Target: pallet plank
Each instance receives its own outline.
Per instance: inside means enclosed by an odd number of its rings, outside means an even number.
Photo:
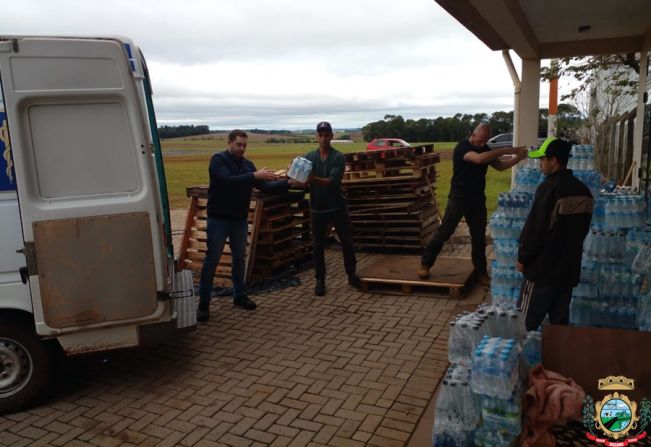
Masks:
[[[446,289],[450,297],[461,298],[463,290],[474,278],[472,262],[470,258],[450,257],[439,257],[430,272],[430,278],[424,280],[417,277],[417,271],[420,265],[420,256],[396,256],[386,255],[375,262],[359,270],[358,274],[362,283],[363,290],[368,290],[373,286],[379,286],[385,288],[389,286],[398,286],[403,293],[408,294],[413,293],[416,287],[427,289]]]

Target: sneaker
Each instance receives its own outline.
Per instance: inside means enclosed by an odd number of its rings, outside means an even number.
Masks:
[[[355,274],[354,273],[348,275],[348,284],[358,289],[361,288],[361,281],[359,277]]]
[[[205,322],[209,320],[209,310],[208,306],[204,307],[200,305],[197,311],[197,321],[200,322]]]
[[[234,298],[233,302],[234,306],[244,308],[242,309],[248,310],[252,310],[256,309],[257,305],[256,304],[253,300],[251,300],[246,296],[241,296],[243,297]]]
[[[417,273],[419,278],[424,279],[428,279],[429,277],[429,268],[423,265],[421,265]]]
[[[317,296],[324,296],[326,293],[325,280],[321,279],[317,279],[315,288],[314,293]]]

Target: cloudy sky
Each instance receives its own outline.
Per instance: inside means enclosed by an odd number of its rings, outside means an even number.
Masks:
[[[141,48],[148,62],[155,94],[154,98],[159,124],[206,124],[213,128],[312,128],[318,120],[330,120],[336,128],[353,128],[383,118],[385,114],[399,114],[406,118],[418,118],[513,109],[513,87],[500,52],[492,52],[432,0],[213,0],[138,0],[21,0],[3,3],[0,25],[3,34],[122,35],[132,38]],[[547,107],[548,84],[541,85],[541,107]],[[513,55],[517,68],[520,61]]]

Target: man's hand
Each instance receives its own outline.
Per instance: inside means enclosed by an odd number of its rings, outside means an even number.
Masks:
[[[265,167],[260,169],[254,173],[254,178],[257,180],[263,180],[270,181],[275,180],[279,177],[275,174],[275,172]]]
[[[515,147],[515,155],[521,160],[527,158],[528,152],[527,148],[525,146],[521,146],[519,147]]]
[[[522,263],[518,262],[517,261],[516,266],[517,271],[524,273],[525,269],[524,265]]]
[[[295,188],[306,188],[306,183],[304,183],[292,178],[289,178],[288,183],[290,187]]]

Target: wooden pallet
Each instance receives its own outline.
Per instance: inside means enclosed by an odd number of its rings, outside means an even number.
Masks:
[[[194,271],[201,271],[207,250],[206,226],[207,222],[207,199],[203,197],[203,192],[192,197],[186,220],[184,235],[182,239],[179,256],[176,265],[177,270],[188,268]],[[262,203],[253,198],[250,203],[248,218],[248,227],[245,272],[245,280],[249,280],[252,273],[252,268],[258,236],[258,230],[261,215],[260,211]],[[225,287],[232,287],[231,273],[232,261],[230,247],[227,242],[216,270],[213,282],[216,286]]]
[[[367,291],[374,287],[382,291],[399,289],[404,294],[411,294],[415,291],[438,292],[446,292],[450,298],[462,298],[463,289],[474,280],[473,267],[470,258],[448,257],[439,257],[430,272],[430,278],[425,280],[420,279],[416,274],[420,265],[420,256],[394,256],[386,255],[371,264],[357,271],[362,285],[362,290]]]
[[[304,192],[291,192],[287,194],[266,194],[253,191],[248,220],[249,230],[246,257],[246,280],[262,279],[274,273],[281,267],[291,265],[304,258],[310,253],[309,237],[310,231],[309,209]],[[177,263],[177,269],[189,268],[196,272],[201,270],[207,249],[206,239],[207,201],[207,186],[187,187],[187,193],[191,200],[186,220],[185,230]],[[232,261],[229,244],[226,245],[215,274],[214,284],[223,287],[232,287],[231,274]]]

